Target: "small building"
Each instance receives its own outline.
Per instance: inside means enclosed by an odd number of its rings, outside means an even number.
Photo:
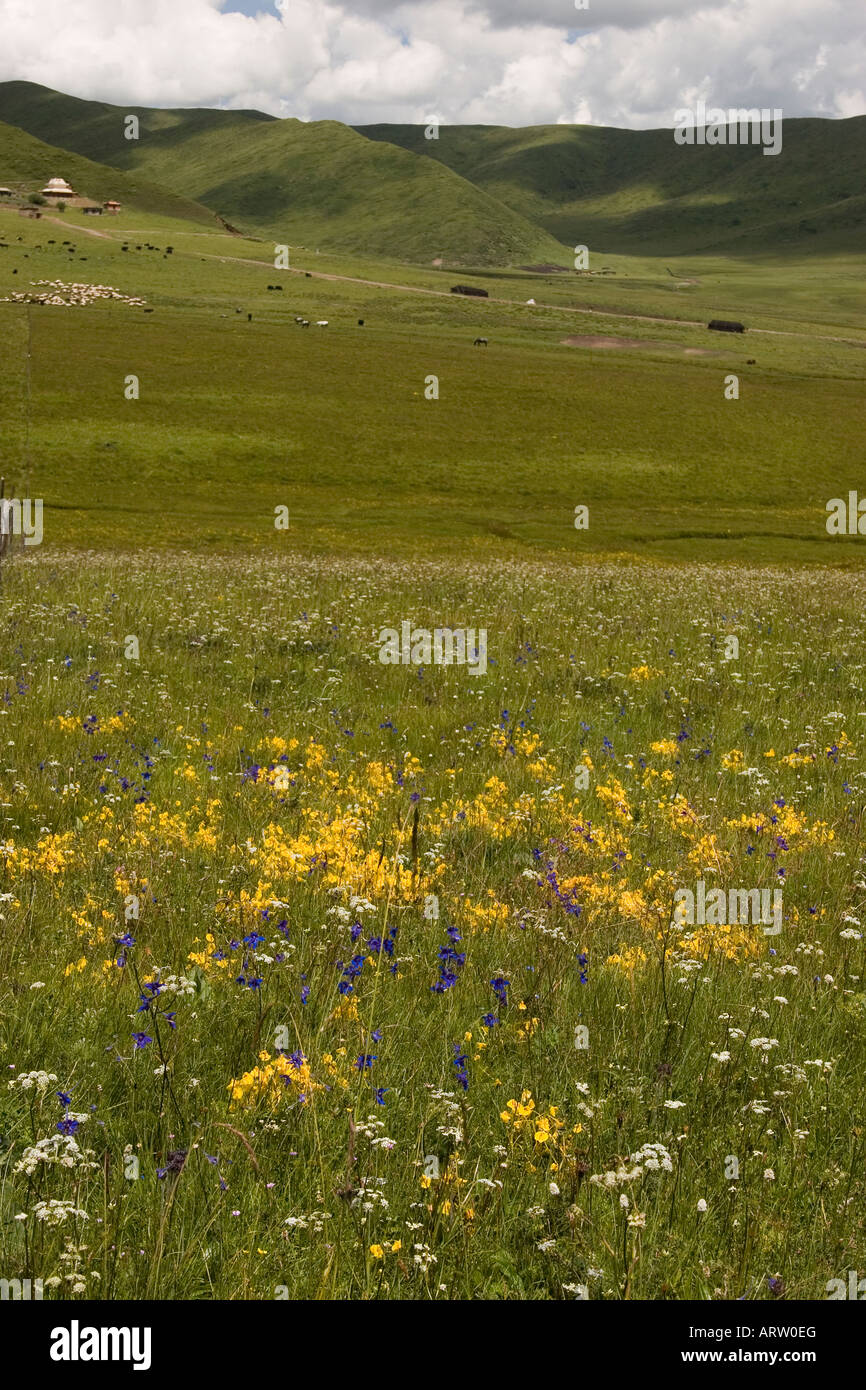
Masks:
[[[91,203],[79,203],[79,209],[83,214],[92,215],[103,215],[103,208],[101,204]]]
[[[52,178],[41,191],[42,195],[47,198],[63,199],[76,196],[73,190],[70,186],[63,178]]]
[[[103,204],[105,211],[112,213],[116,213],[120,211],[122,205],[117,201],[113,200],[109,200]]]
[[[12,190],[8,188],[4,187],[0,187],[0,198],[6,198],[12,196]]]

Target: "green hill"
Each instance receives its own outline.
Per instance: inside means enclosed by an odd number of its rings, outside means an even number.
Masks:
[[[337,122],[304,123],[290,119],[221,131],[211,128],[188,134],[182,144],[142,143],[140,167],[167,187],[182,188],[235,224],[295,243],[349,252],[427,262],[440,255],[450,262],[503,265],[529,259],[566,260],[563,248],[549,235],[439,163],[387,144],[370,142]]]
[[[191,135],[210,130],[226,133],[249,124],[264,124],[276,119],[260,112],[201,109],[159,109],[134,106],[119,106],[76,98],[31,82],[12,81],[0,84],[0,120],[16,125],[50,144],[56,144],[103,164],[125,168],[140,167],[142,147],[168,149],[183,142]],[[139,141],[126,139],[124,118],[134,114],[140,122]]]
[[[323,250],[429,263],[434,258],[471,265],[572,264],[567,248],[583,243],[604,253],[673,256],[709,252],[736,255],[861,251],[866,219],[866,116],[846,120],[786,119],[782,152],[767,158],[758,146],[678,147],[670,130],[633,131],[591,126],[545,126],[516,129],[488,126],[441,126],[438,140],[426,140],[423,126],[374,125],[352,128],[333,121],[307,123],[251,111],[124,107],[70,97],[31,82],[0,83],[0,118],[42,139],[208,207],[243,230]],[[139,139],[125,139],[125,117],[139,120]]]
[[[284,241],[352,253],[428,262],[439,255],[450,263],[502,265],[540,260],[568,264],[567,251],[549,234],[439,162],[381,142],[373,142],[337,122],[277,120],[258,113],[205,110],[169,111],[114,107],[67,97],[29,83],[0,83],[0,118],[14,120],[35,134],[63,140],[64,146],[143,176],[207,206],[234,225]],[[124,138],[124,117],[137,114],[140,125],[138,140]]]
[[[782,152],[769,158],[756,146],[677,147],[671,130],[633,131],[590,126],[545,126],[519,129],[485,126],[440,127],[438,140],[426,140],[423,126],[377,125],[357,127],[362,135],[434,157],[569,245],[584,244],[609,252],[669,255],[723,250],[732,255],[782,249],[861,250],[866,223],[866,116],[847,120],[791,119],[784,122]]]
[[[127,207],[158,215],[212,224],[215,218],[209,209],[188,198],[179,196],[134,174],[119,171],[46,143],[23,130],[0,121],[0,185],[7,185],[25,194],[38,191],[50,177],[60,176],[66,179],[77,192],[99,202],[115,198]]]

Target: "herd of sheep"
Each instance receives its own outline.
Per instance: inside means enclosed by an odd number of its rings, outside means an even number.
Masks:
[[[106,299],[119,301],[135,307],[143,307],[147,301],[139,297],[128,296],[112,286],[81,283],[69,283],[58,280],[38,280],[31,283],[30,291],[14,292],[0,302],[20,302],[67,307],[74,306],[85,306],[97,300]]]

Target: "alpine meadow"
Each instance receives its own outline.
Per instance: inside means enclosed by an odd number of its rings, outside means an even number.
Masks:
[[[62,84],[115,100],[86,99],[19,77],[0,83],[0,1266],[3,1296],[58,1303],[289,1300],[714,1303],[776,1304],[862,1297],[866,1278],[866,947],[866,568],[866,115],[808,104],[739,140],[727,106],[776,109],[777,86],[727,98],[722,82],[681,140],[673,101],[665,129],[560,120],[484,124],[481,96],[462,121],[380,119],[369,102],[332,102],[338,121],[258,109],[238,90],[141,104],[118,97],[105,38],[106,76]]]

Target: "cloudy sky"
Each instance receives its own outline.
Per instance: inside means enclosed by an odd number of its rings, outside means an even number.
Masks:
[[[446,123],[526,124],[584,122],[640,128],[674,125],[674,111],[701,98],[709,105],[781,107],[785,114],[842,117],[866,113],[866,35],[862,0],[332,0],[0,0],[0,80],[28,79],[77,95],[125,105],[253,107],[306,120],[332,118],[355,124],[374,121],[419,122],[434,116]]]

